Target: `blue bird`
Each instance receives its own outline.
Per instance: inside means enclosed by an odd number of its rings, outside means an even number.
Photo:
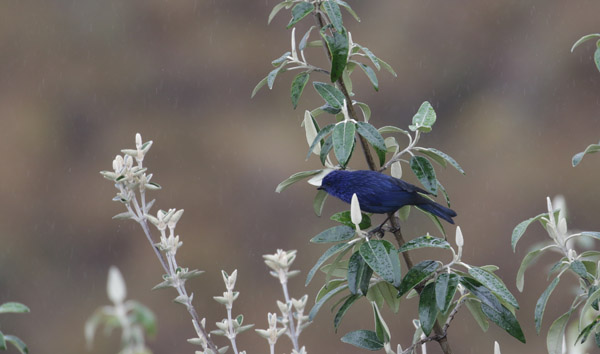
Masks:
[[[454,224],[453,217],[457,216],[456,212],[429,199],[421,194],[431,194],[423,189],[401,180],[378,172],[367,170],[348,171],[344,170],[333,170],[322,179],[321,186],[317,189],[324,190],[329,194],[350,204],[353,193],[357,195],[361,209],[366,212],[382,214],[394,212],[406,205],[412,205]]]

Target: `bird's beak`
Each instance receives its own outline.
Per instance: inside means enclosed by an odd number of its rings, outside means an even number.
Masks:
[[[321,186],[320,186],[316,189],[321,190],[325,190],[325,188]]]

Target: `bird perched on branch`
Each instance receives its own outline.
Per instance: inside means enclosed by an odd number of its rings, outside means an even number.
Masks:
[[[344,170],[335,170],[325,175],[321,182],[320,190],[324,190],[329,194],[342,200],[347,203],[351,202],[353,194],[357,195],[361,209],[366,212],[382,214],[394,212],[406,205],[412,205],[454,224],[453,217],[457,216],[456,212],[429,199],[421,194],[432,194],[425,190],[399,179],[378,172],[367,170],[348,171]]]

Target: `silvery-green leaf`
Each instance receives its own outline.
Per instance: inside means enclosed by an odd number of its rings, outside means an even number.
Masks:
[[[534,318],[536,329],[537,334],[540,333],[542,321],[546,305],[549,297],[555,288],[561,278],[556,277],[552,282],[542,294],[538,300],[536,304]]]
[[[350,332],[345,335],[341,338],[341,341],[355,346],[361,348],[373,351],[382,349],[384,345],[375,332],[368,330],[359,330]]]
[[[291,93],[290,95],[294,110],[296,109],[299,99],[308,81],[310,74],[307,72],[302,72],[295,77],[292,82],[291,87]]]
[[[356,13],[345,1],[339,0],[335,0],[335,2],[346,9],[354,18],[357,22],[360,22],[360,19]]]
[[[549,215],[547,213],[543,213],[536,216],[526,220],[518,224],[513,230],[511,240],[511,244],[513,249],[513,253],[516,249],[516,245],[530,224],[534,222],[539,220],[544,217],[546,217]]]
[[[0,314],[7,313],[29,313],[30,309],[25,305],[21,303],[15,302],[7,302],[0,305]]]
[[[433,108],[429,102],[425,100],[422,104],[415,115],[413,117],[412,123],[409,127],[413,132],[418,130],[425,133],[430,132],[432,126],[436,120],[436,114]]]
[[[301,20],[309,14],[314,10],[314,5],[308,2],[303,1],[298,3],[292,8],[292,18],[288,24],[287,27],[288,29]]]
[[[264,78],[263,78],[254,88],[251,94],[251,98],[253,98],[260,89],[267,83],[268,77],[268,76]]]
[[[304,171],[296,173],[291,176],[282,182],[277,186],[276,191],[278,193],[282,192],[284,190],[294,183],[295,183],[301,180],[315,175],[321,172],[323,170],[313,170],[309,171]]]
[[[600,144],[591,144],[582,152],[578,153],[572,157],[572,166],[574,167],[578,165],[581,161],[584,156],[584,155],[594,153],[600,151]]]
[[[356,125],[351,121],[344,121],[337,124],[333,130],[332,136],[333,142],[333,147],[334,153],[337,159],[341,166],[345,166],[349,160],[353,150],[355,141],[354,136],[355,138]]]
[[[289,8],[289,7],[294,2],[290,0],[286,0],[278,4],[274,7],[269,15],[268,20],[268,24],[270,24],[270,23],[275,16],[276,16],[279,11],[285,7]]]
[[[595,38],[599,38],[600,36],[600,34],[589,34],[582,37],[575,42],[571,49],[571,52],[573,52],[575,48],[576,48],[581,44],[586,41]]]
[[[343,93],[338,89],[334,86],[325,83],[319,82],[312,82],[315,89],[319,94],[325,101],[327,103],[333,108],[338,110],[342,108],[345,98]]]
[[[425,157],[419,156],[412,156],[410,162],[410,167],[426,190],[434,195],[437,195],[437,180],[434,168],[429,161]]]
[[[323,2],[323,7],[336,31],[341,32],[344,30],[342,21],[342,17],[339,6],[336,2],[332,0],[327,1]]]
[[[565,330],[569,319],[572,312],[570,309],[568,312],[562,315],[553,322],[548,331],[546,340],[547,348],[549,354],[563,354],[563,342]]]

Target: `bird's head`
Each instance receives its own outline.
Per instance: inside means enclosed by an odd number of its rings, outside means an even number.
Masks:
[[[335,175],[336,170],[330,169],[325,169],[319,173],[308,180],[308,183],[317,187],[318,190],[322,190],[329,191],[329,188],[334,185],[334,181],[331,175]]]
[[[320,183],[318,187],[319,190],[323,190],[331,194],[334,194],[338,184],[340,178],[344,171],[336,170],[330,170],[328,171],[324,171],[323,175],[321,176]]]

